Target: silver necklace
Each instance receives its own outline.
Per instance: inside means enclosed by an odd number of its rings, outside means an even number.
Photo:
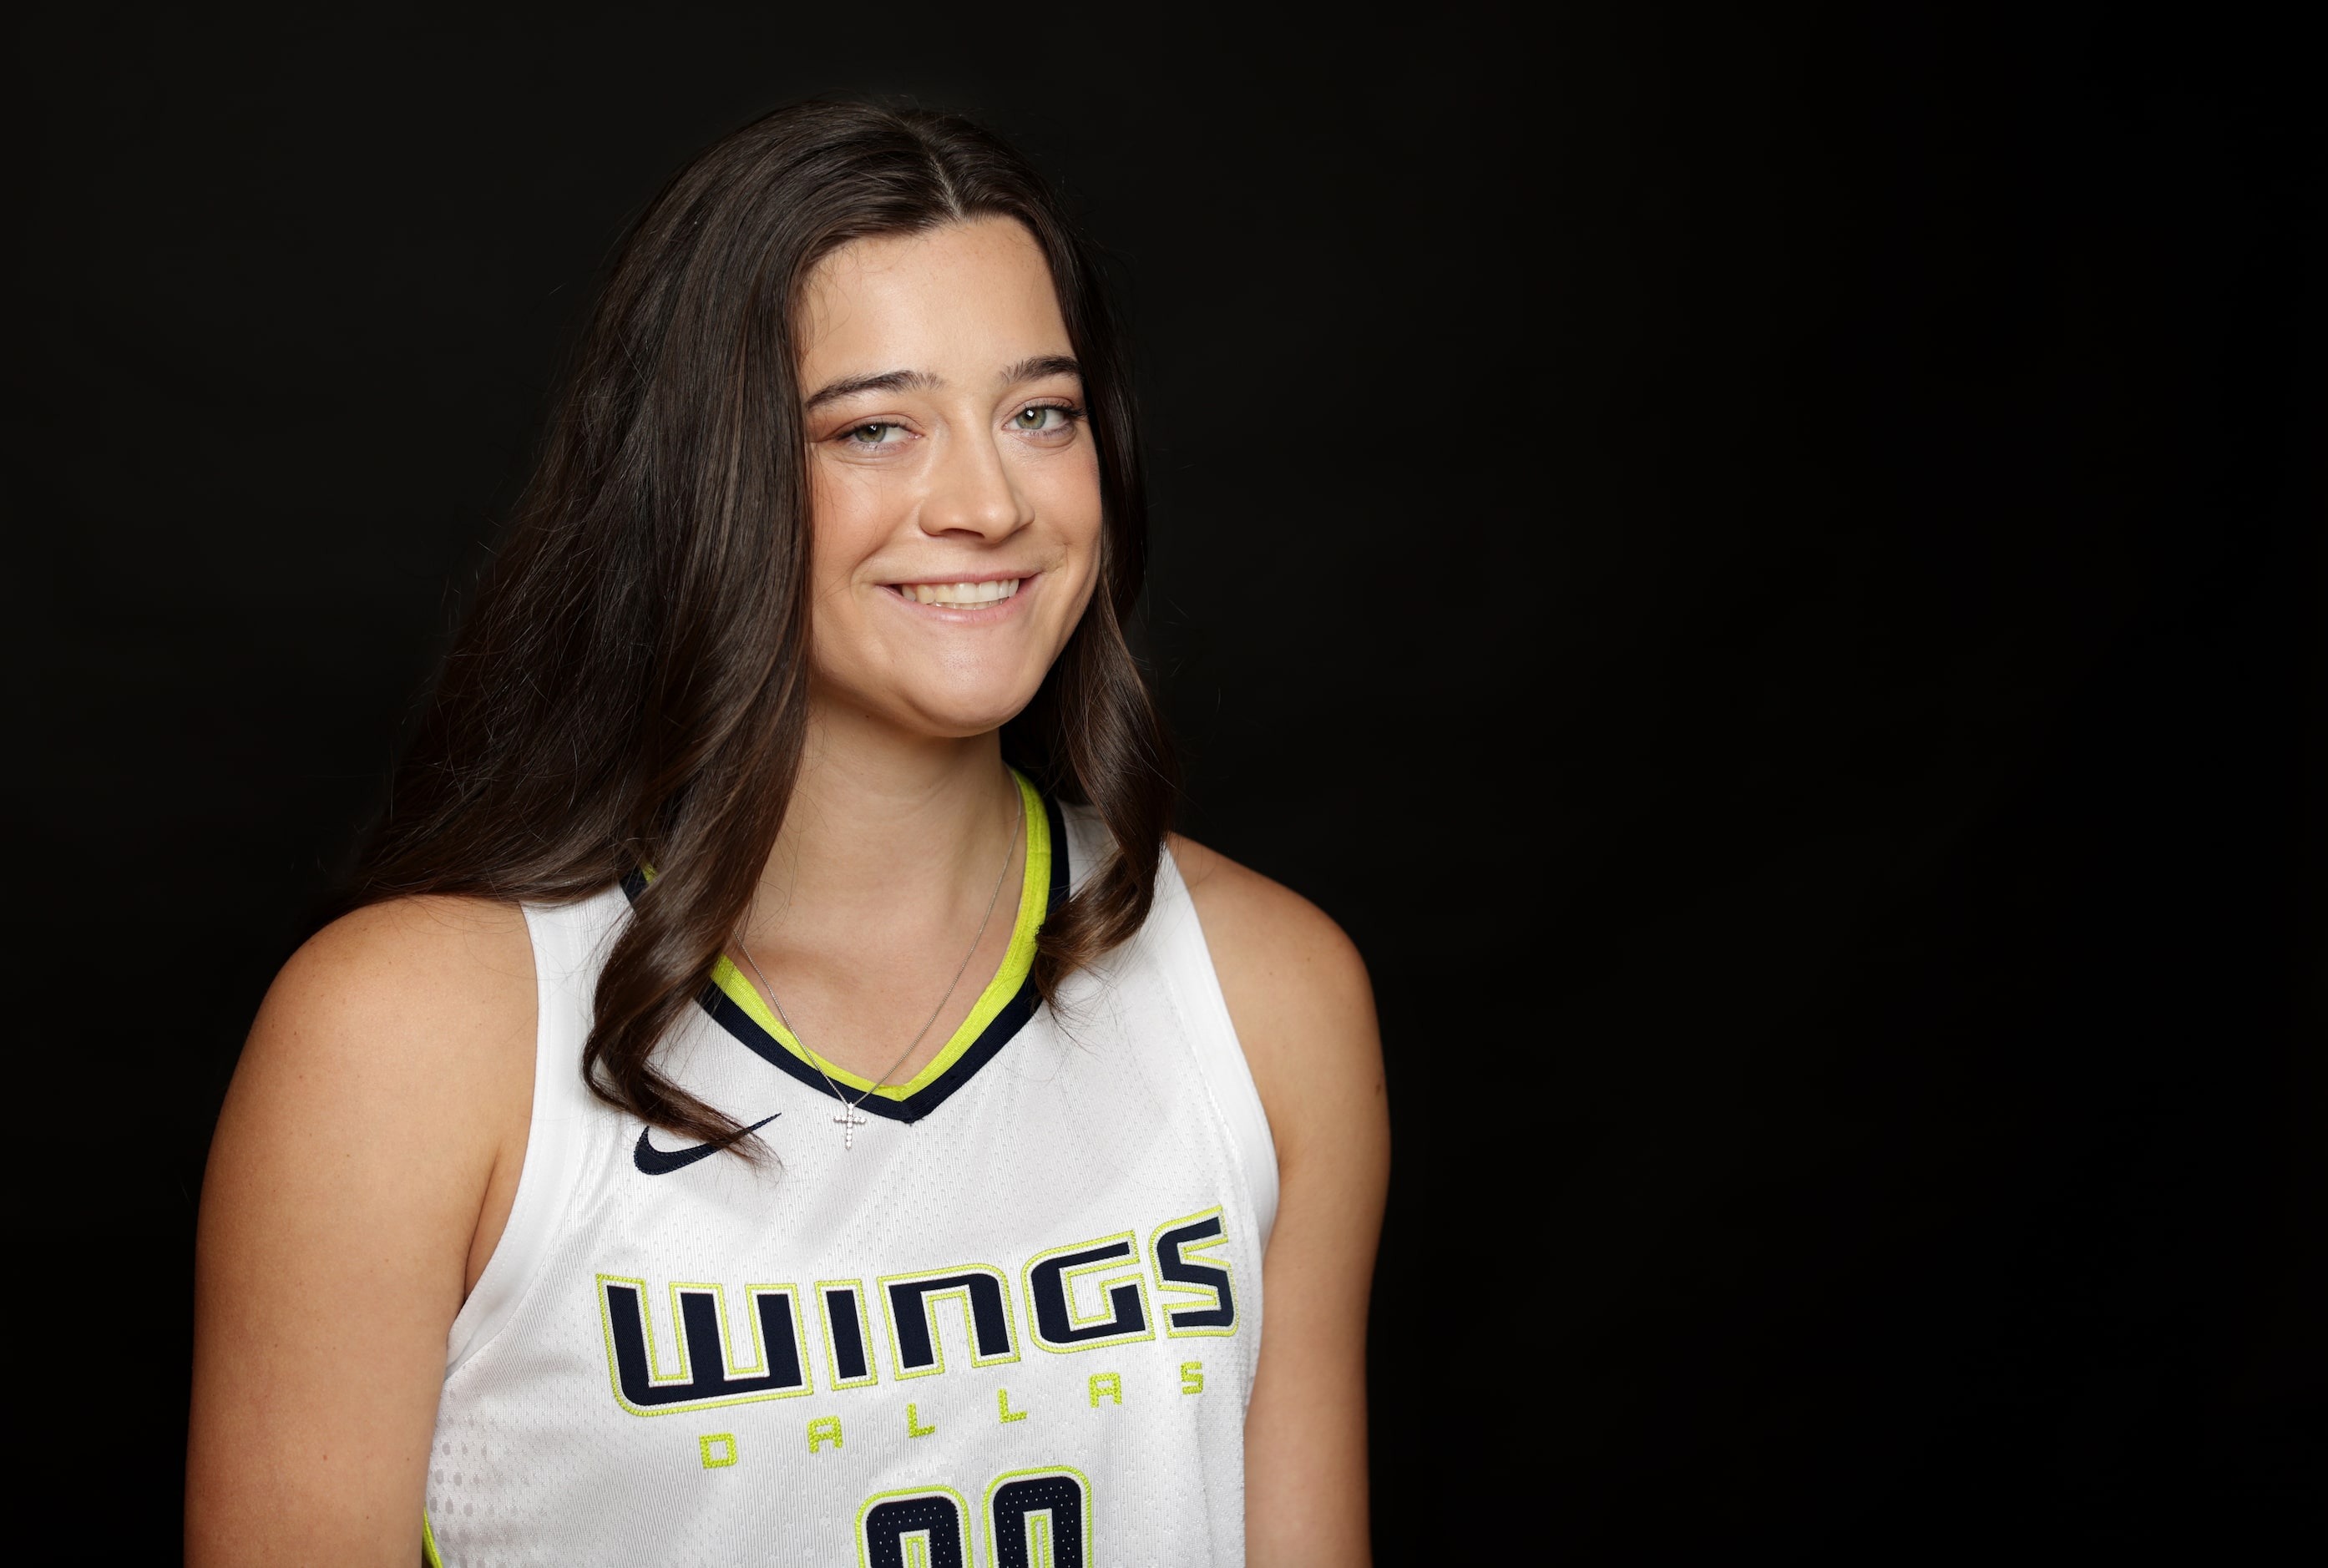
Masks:
[[[898,1058],[854,1102],[850,1102],[824,1069],[821,1056],[789,1021],[774,990],[739,933],[737,944],[785,1028],[799,1042],[831,1094],[842,1103],[842,1113],[831,1119],[843,1128],[844,1150],[852,1149],[855,1126],[870,1124],[858,1111],[912,1056],[955,991],[989,926],[1018,844],[1025,816],[1025,797],[1014,779],[1011,789],[1018,804],[1011,837],[987,908],[964,959],[927,1019]]]

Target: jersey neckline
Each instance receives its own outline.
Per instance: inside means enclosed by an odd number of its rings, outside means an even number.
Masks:
[[[867,1113],[909,1123],[928,1114],[968,1081],[1019,1031],[1041,1002],[1032,974],[1037,932],[1067,896],[1069,871],[1066,838],[1059,809],[1015,768],[1011,770],[1026,812],[1027,850],[1017,915],[1003,961],[961,1025],[936,1056],[907,1082],[875,1088],[870,1081],[812,1053],[781,1021],[732,960],[723,953],[698,1000],[712,1019],[746,1047],[812,1089],[855,1105]],[[645,878],[625,878],[625,889],[634,899]]]

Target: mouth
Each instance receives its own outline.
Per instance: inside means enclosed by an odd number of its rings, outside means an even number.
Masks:
[[[947,583],[896,583],[886,586],[909,601],[935,607],[961,609],[985,608],[1009,599],[1018,592],[1024,577],[1008,577],[981,581],[962,581]]]

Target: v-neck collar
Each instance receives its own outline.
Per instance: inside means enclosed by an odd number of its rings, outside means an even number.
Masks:
[[[962,1023],[932,1060],[907,1082],[874,1088],[870,1081],[811,1052],[776,1017],[731,959],[723,954],[699,1001],[726,1031],[756,1054],[812,1089],[856,1105],[865,1113],[910,1123],[925,1116],[963,1085],[1018,1033],[1041,1003],[1032,975],[1037,936],[1044,922],[1067,897],[1069,868],[1064,822],[1057,807],[1013,768],[1026,812],[1027,850],[1017,917],[1003,961]],[[634,899],[645,885],[644,876],[625,878],[625,889]]]

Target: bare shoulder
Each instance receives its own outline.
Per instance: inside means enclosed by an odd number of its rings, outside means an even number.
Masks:
[[[238,1066],[212,1146],[212,1177],[225,1177],[221,1199],[273,1201],[272,1183],[287,1178],[361,1189],[335,1195],[341,1205],[393,1191],[416,1201],[427,1188],[450,1217],[466,1211],[457,1236],[463,1255],[488,1188],[512,1185],[512,1148],[521,1159],[530,1108],[536,1010],[532,949],[521,910],[480,900],[433,897],[396,900],[353,912],[317,933],[284,966],[264,1000]]]
[[[1370,981],[1357,948],[1330,917],[1298,892],[1177,833],[1169,843],[1189,890],[1228,1009],[1285,1157],[1289,1132],[1297,1145],[1310,1129],[1339,1131],[1351,1108],[1343,1103],[1348,1092],[1378,1102],[1382,1077],[1379,1039]]]
[[[482,899],[415,897],[367,906],[333,922],[305,943],[281,971],[262,1008],[260,1025],[300,1022],[343,1025],[359,1029],[428,1017],[456,1027],[483,1009],[491,1013],[531,1009],[534,981],[531,947],[521,910]]]
[[[1169,835],[1169,844],[1215,953],[1216,969],[1225,963],[1266,971],[1274,981],[1320,992],[1305,1000],[1324,1000],[1331,994],[1368,991],[1365,967],[1356,946],[1329,916],[1300,894],[1218,852],[1177,833]]]
[[[492,1253],[510,1209],[530,1126],[535,1016],[531,946],[521,911],[475,901],[440,898],[393,901],[351,915],[317,934],[285,964],[261,1007],[222,1107],[204,1179],[196,1253],[194,1359],[188,1475],[188,1561],[357,1561],[356,1540],[390,1544],[405,1562],[408,1521],[414,1532],[448,1329]]]
[[[532,1039],[535,991],[531,947],[521,910],[473,898],[404,898],[367,907],[333,922],[305,943],[279,972],[262,1006],[237,1075],[334,1068],[352,1086],[441,1082],[446,1089],[474,1090],[516,1046]]]

